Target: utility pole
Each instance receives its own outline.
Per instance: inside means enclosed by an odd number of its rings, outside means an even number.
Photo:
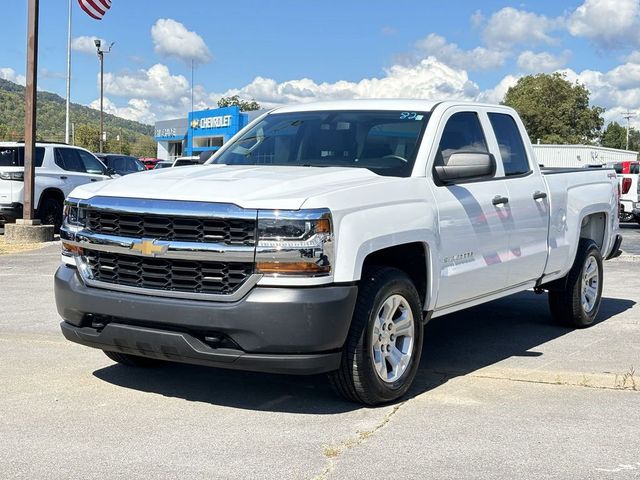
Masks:
[[[108,48],[104,49],[102,47],[102,41],[96,38],[95,43],[97,49],[97,53],[100,61],[100,129],[99,152],[103,154],[104,144],[104,100],[104,53],[110,53],[114,43],[111,43]]]
[[[65,143],[69,144],[70,140],[70,105],[71,83],[71,42],[72,34],[71,30],[72,26],[72,0],[69,0],[68,5],[68,19],[67,58],[67,74],[66,97],[66,109],[65,132]]]
[[[38,50],[39,16],[39,0],[29,0],[28,5],[27,61],[26,72],[25,113],[25,126],[24,167],[24,197],[23,220],[28,221],[34,220],[34,210],[33,199],[35,170],[34,170],[36,132],[37,90]]]
[[[622,116],[627,120],[626,137],[626,150],[629,150],[629,144],[630,124],[630,119],[636,116],[636,115],[627,110],[627,112]]]

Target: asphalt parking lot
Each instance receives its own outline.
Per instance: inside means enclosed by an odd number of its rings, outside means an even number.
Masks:
[[[503,479],[507,478],[628,479],[640,476],[640,228],[632,224],[623,228],[625,256],[606,263],[604,298],[597,326],[574,331],[554,325],[548,314],[545,296],[528,292],[430,322],[425,333],[425,353],[414,389],[402,403],[378,408],[367,408],[337,400],[322,377],[290,377],[219,370],[174,364],[151,370],[136,370],[116,365],[98,351],[67,342],[59,332],[52,288],[52,275],[58,263],[59,251],[55,244],[36,251],[0,257],[0,384],[3,390],[0,402],[0,460],[3,478],[162,478],[333,479],[410,478]]]

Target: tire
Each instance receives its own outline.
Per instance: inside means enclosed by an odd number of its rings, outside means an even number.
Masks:
[[[636,221],[638,221],[638,219],[633,213],[625,212],[621,212],[619,216],[619,221],[625,223]]]
[[[573,266],[567,276],[562,289],[549,291],[549,304],[552,316],[556,321],[563,325],[576,328],[583,328],[593,325],[601,303],[603,280],[603,262],[601,252],[594,241],[587,239],[581,239]]]
[[[38,217],[43,225],[53,225],[55,233],[59,232],[62,223],[63,209],[62,203],[52,196],[45,196],[41,201],[38,210]]]
[[[400,270],[387,267],[375,267],[366,270],[363,274],[350,329],[342,355],[341,366],[338,370],[329,374],[331,383],[338,394],[348,400],[371,405],[376,405],[391,402],[403,396],[412,384],[418,368],[422,350],[423,330],[421,301],[414,285],[408,276]]]
[[[103,350],[104,354],[109,358],[114,361],[125,366],[142,368],[153,367],[159,365],[163,361],[150,358],[110,351]]]

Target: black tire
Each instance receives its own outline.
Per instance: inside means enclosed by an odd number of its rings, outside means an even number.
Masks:
[[[157,366],[163,362],[160,360],[144,357],[104,350],[103,351],[107,357],[116,362],[123,365],[133,367],[140,367],[144,368]]]
[[[597,315],[601,303],[603,280],[603,261],[601,253],[596,243],[588,239],[580,239],[574,263],[564,282],[564,288],[556,289],[549,291],[549,304],[552,316],[557,322],[565,326],[580,328],[584,328],[593,324]],[[596,291],[595,300],[586,306],[583,305],[583,280],[586,274],[587,259],[593,259],[597,268],[597,286],[589,285]]]
[[[422,349],[423,329],[421,301],[414,285],[410,279],[402,270],[386,267],[373,267],[364,272],[360,283],[358,296],[350,329],[343,351],[340,369],[329,374],[330,382],[338,394],[348,400],[373,405],[391,402],[403,396],[412,384],[418,368]],[[413,341],[410,356],[398,379],[391,383],[383,381],[380,375],[376,372],[372,337],[374,328],[378,328],[378,316],[385,302],[393,296],[398,296],[407,301],[403,304],[408,306],[413,319]],[[391,366],[383,357],[384,370]],[[399,307],[398,312],[405,312],[407,308]],[[387,340],[394,340],[392,334]],[[401,341],[398,335],[396,342]]]
[[[619,221],[625,223],[627,223],[635,221],[640,221],[633,213],[625,212],[621,212],[619,216]]]
[[[38,210],[38,218],[42,223],[44,225],[53,225],[56,233],[59,231],[62,224],[63,210],[63,205],[59,200],[51,196],[45,196],[41,201]]]

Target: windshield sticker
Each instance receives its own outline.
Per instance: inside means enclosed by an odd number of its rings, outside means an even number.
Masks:
[[[415,112],[402,112],[400,115],[400,119],[403,120],[421,120],[425,117],[423,115],[419,115]]]

